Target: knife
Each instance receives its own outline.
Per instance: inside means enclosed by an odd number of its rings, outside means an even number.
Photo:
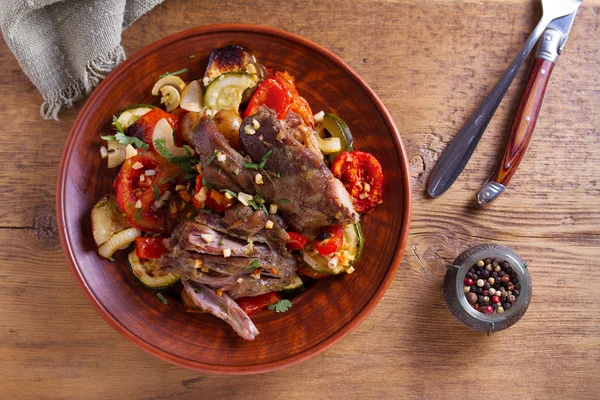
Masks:
[[[557,60],[564,48],[577,11],[577,10],[567,16],[557,19],[550,23],[541,38],[524,92],[523,92],[503,157],[493,173],[477,195],[477,201],[480,206],[485,206],[494,200],[502,193],[513,176],[525,153],[534,131],[551,75]]]

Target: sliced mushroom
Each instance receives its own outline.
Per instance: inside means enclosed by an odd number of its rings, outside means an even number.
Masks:
[[[125,161],[126,157],[126,146],[116,141],[111,140],[107,142],[108,152],[108,160],[107,164],[108,168],[114,168],[119,166]]]
[[[181,94],[181,100],[180,105],[182,109],[192,112],[200,112],[202,108],[203,104],[203,100],[202,91],[200,83],[196,79],[188,84]]]
[[[161,99],[161,103],[164,103],[166,107],[166,112],[170,112],[176,109],[180,104],[181,100],[181,96],[179,92],[175,87],[167,85],[160,88],[160,92],[162,96]]]
[[[152,90],[152,95],[158,96],[161,88],[165,86],[171,86],[177,89],[180,95],[185,88],[186,84],[182,79],[177,76],[173,75],[169,75],[162,78],[156,82]]]

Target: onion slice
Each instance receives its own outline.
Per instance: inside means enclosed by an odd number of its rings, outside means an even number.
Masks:
[[[98,253],[103,257],[108,258],[112,256],[116,251],[125,246],[133,242],[137,237],[141,236],[142,232],[136,228],[129,228],[114,234],[104,243],[98,248]]]
[[[173,129],[169,123],[165,118],[161,118],[156,124],[154,128],[152,138],[152,143],[156,149],[156,142],[159,138],[164,140],[165,147],[173,156],[180,157],[185,156],[188,154],[184,148],[176,146],[174,142],[173,133]],[[191,154],[194,154],[194,150],[190,149]]]

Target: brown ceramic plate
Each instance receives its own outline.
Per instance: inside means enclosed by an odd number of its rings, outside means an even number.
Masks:
[[[230,374],[265,372],[296,364],[325,350],[353,330],[373,309],[391,282],[400,262],[408,235],[411,205],[411,196],[408,161],[400,136],[389,113],[370,87],[355,72],[336,56],[321,46],[293,34],[270,28],[246,25],[218,25],[191,29],[160,40],[135,54],[107,77],[92,94],[81,111],[69,135],[62,158],[57,186],[57,209],[62,246],[70,262],[72,271],[88,298],[110,325],[140,348],[165,361],[204,372]],[[296,77],[299,92],[308,100],[314,111],[323,110],[334,112],[347,122],[354,135],[356,148],[373,154],[382,164],[385,176],[384,204],[362,219],[365,242],[364,252],[353,274],[320,280],[293,300],[293,307],[286,313],[261,312],[252,318],[261,333],[254,342],[245,342],[225,323],[211,315],[187,313],[182,305],[174,299],[164,306],[154,293],[139,286],[128,270],[125,252],[119,252],[114,263],[97,256],[90,225],[90,210],[101,196],[111,191],[116,169],[109,170],[99,156],[100,135],[108,132],[112,114],[136,103],[158,103],[149,91],[161,73],[189,68],[182,78],[186,80],[202,77],[210,50],[230,44],[246,45],[253,49],[262,63],[288,71]]]

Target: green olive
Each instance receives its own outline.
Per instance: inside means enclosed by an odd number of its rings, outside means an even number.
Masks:
[[[232,110],[221,110],[217,112],[213,118],[214,123],[221,134],[227,139],[229,143],[234,149],[238,150],[240,149],[239,136],[239,130],[242,122],[241,118],[237,112]]]

